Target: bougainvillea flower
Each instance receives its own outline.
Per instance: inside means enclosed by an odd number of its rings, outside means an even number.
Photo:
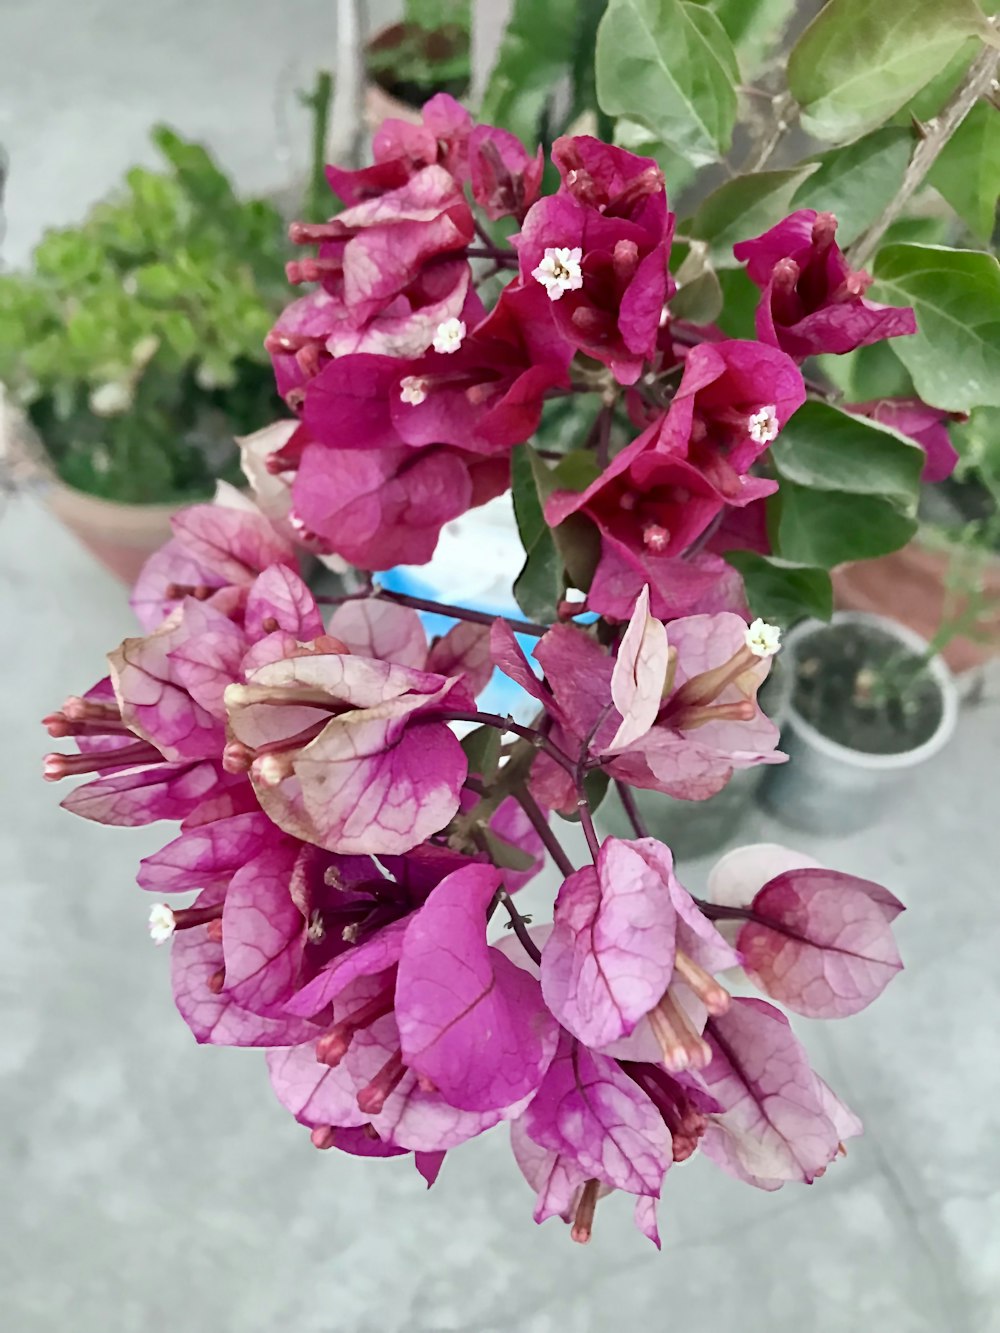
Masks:
[[[474,128],[469,139],[469,161],[473,197],[493,221],[509,215],[521,220],[539,196],[544,168],[544,154],[540,145],[535,155],[531,155],[517,137],[508,131],[486,125],[479,125]]]
[[[305,450],[292,485],[293,515],[311,540],[364,570],[383,570],[398,564],[421,564],[431,560],[444,524],[501,493],[510,485],[508,459],[482,459],[452,448],[334,449],[311,443]]]
[[[601,554],[587,597],[587,607],[613,621],[628,620],[644,587],[649,587],[651,612],[663,621],[694,614],[727,611],[746,617],[747,606],[742,579],[737,571],[718,555],[702,551],[690,557],[660,556],[646,548],[627,545],[604,533],[601,539]]]
[[[782,352],[753,342],[728,340],[694,347],[688,355],[681,384],[667,412],[614,458],[598,479],[582,493],[556,491],[546,503],[545,517],[553,527],[577,511],[586,514],[606,537],[626,551],[657,556],[681,555],[727,506],[742,507],[773,492],[777,483],[747,474],[806,397],[803,380],[794,362]]]
[[[700,1145],[705,1154],[732,1176],[764,1189],[778,1189],[787,1181],[813,1182],[843,1150],[843,1139],[862,1133],[860,1122],[812,1069],[784,1014],[765,1001],[736,997],[725,1015],[710,1019],[703,1034],[712,1052],[712,1062],[698,1075],[708,1092],[726,1109],[720,1114],[710,1114]]]
[[[628,1192],[655,1203],[673,1159],[669,1129],[651,1101],[614,1059],[590,1050],[564,1032],[555,1056],[537,1092],[522,1115],[516,1134],[552,1155],[538,1162],[522,1142],[516,1153],[527,1178],[539,1193],[539,1218],[574,1212],[574,1240],[589,1240],[596,1202],[602,1186]],[[646,1207],[637,1216],[637,1222],[647,1234],[655,1233],[655,1211]]]
[[[915,398],[911,399],[881,399],[869,402],[845,405],[846,410],[892,428],[909,437],[923,449],[926,459],[921,479],[924,483],[938,483],[951,475],[960,457],[951,441],[946,423],[964,419],[961,415],[934,408]]]
[[[294,224],[289,235],[298,244],[319,244],[319,257],[289,263],[289,279],[293,282],[320,281],[329,294],[341,302],[358,329],[383,311],[418,278],[425,265],[466,248],[474,234],[473,217],[460,188],[445,168],[433,164],[419,170],[402,186],[350,207],[329,222],[317,224]]]
[[[394,118],[384,120],[372,140],[373,166],[351,171],[328,165],[326,175],[331,188],[349,208],[404,185],[418,171],[426,166],[440,165],[460,182],[468,177],[469,136],[472,131],[472,120],[467,110],[451,96],[441,93],[431,98],[423,105],[419,124]]]
[[[889,924],[904,908],[884,887],[857,877],[824,868],[807,857],[777,846],[765,844],[734,849],[721,859],[712,872],[709,888],[710,899],[729,909],[736,921],[746,909],[735,940],[749,978],[770,996],[807,1017],[832,1018],[858,1013],[877,997],[902,966]]]
[[[244,591],[265,568],[278,564],[297,570],[297,559],[292,541],[244,495],[220,484],[219,498],[216,503],[191,506],[178,512],[171,520],[174,537],[146,562],[132,591],[130,603],[142,627],[148,631],[155,630],[186,595],[209,600],[231,615],[240,613]]]
[[[495,621],[491,639],[496,665],[547,707],[556,723],[551,736],[573,756],[586,744],[590,763],[604,768],[611,776],[684,799],[705,799],[723,788],[735,769],[785,760],[775,749],[779,732],[760,709],[755,696],[767,674],[775,644],[758,645],[742,618],[729,613],[685,617],[671,622],[667,630],[668,646],[662,661],[662,702],[652,726],[619,749],[613,743],[625,720],[615,705],[611,690],[616,661],[583,628],[557,624],[536,644],[534,655],[544,671],[544,683],[533,672],[506,624]],[[537,798],[559,809],[571,809],[576,798],[570,781],[547,755],[541,753],[532,772]],[[649,613],[641,605],[636,616],[644,623]]]
[[[232,684],[226,692],[231,741],[250,777],[262,807],[280,827],[303,840],[339,853],[403,853],[444,827],[457,810],[467,767],[463,750],[446,723],[434,717],[450,699],[453,707],[470,707],[470,698],[458,680],[335,652],[320,652],[276,661],[250,673],[246,684]]]
[[[546,299],[534,289],[507,288],[492,312],[467,337],[461,336],[462,321],[440,351],[429,350],[434,331],[429,329],[424,356],[409,360],[383,356],[346,356],[328,363],[307,387],[303,410],[304,420],[314,439],[333,448],[450,445],[483,454],[504,452],[537,430],[546,391],[568,385],[567,368],[574,349],[552,329],[539,305]]]
[[[609,837],[601,847],[596,864],[577,871],[564,881],[555,904],[553,929],[542,950],[541,981],[546,1003],[564,1027],[590,1047],[603,1048],[631,1034],[643,1018],[647,1020],[662,1051],[663,1064],[673,1072],[695,1066],[708,1054],[671,988],[676,981],[692,992],[711,1014],[725,1012],[730,996],[710,974],[738,964],[739,957],[702,913],[675,877],[670,850],[652,838],[629,841]]]
[[[668,211],[662,172],[653,159],[643,158],[583,136],[557,139],[552,153],[564,182],[559,194],[541,199],[526,214],[521,232],[513,239],[518,250],[522,285],[538,284],[549,296],[549,317],[571,345],[609,366],[620,383],[633,384],[655,349],[664,303],[669,292],[668,257],[675,216]]]
[[[760,236],[734,245],[734,256],[747,265],[748,276],[763,292],[756,316],[756,329],[759,340],[780,348],[799,361],[823,353],[842,354],[887,338],[917,332],[913,308],[885,306],[868,300],[864,295],[873,280],[866,272],[852,270],[835,240],[837,221],[833,214],[802,208]]]
[[[544,1008],[537,981],[486,942],[486,910],[501,880],[493,866],[467,865],[441,879],[420,907],[339,956],[287,1006],[297,1015],[332,1011],[334,1022],[309,1046],[271,1060],[272,1080],[281,1100],[304,1123],[342,1125],[370,1123],[382,1137],[405,1147],[426,1150],[445,1149],[523,1109],[525,1098],[535,1092],[556,1050],[557,1025]],[[461,964],[441,945],[454,943],[457,919]]]

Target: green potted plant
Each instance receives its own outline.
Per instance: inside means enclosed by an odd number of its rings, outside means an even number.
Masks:
[[[127,173],[123,189],[95,206],[80,225],[48,231],[36,247],[30,272],[0,275],[0,382],[5,387],[8,451],[30,459],[53,512],[115,573],[131,582],[147,555],[169,535],[169,517],[178,506],[211,495],[216,478],[239,480],[238,456],[233,436],[248,433],[277,408],[272,371],[262,343],[285,296],[283,224],[278,211],[264,199],[241,199],[205,149],[160,125],[151,135],[166,164],[159,172],[136,166]]]
[[[406,0],[401,20],[379,30],[366,43],[364,61],[368,82],[367,103],[369,119],[376,125],[388,117],[411,118],[430,97],[442,91],[461,98],[468,90],[471,74],[471,0]]]

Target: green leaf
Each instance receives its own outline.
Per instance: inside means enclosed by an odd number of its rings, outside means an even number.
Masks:
[[[537,143],[542,115],[553,93],[553,87],[569,70],[578,23],[576,0],[551,0],[543,7],[534,0],[516,0],[484,96],[480,112],[481,121],[504,127],[521,137],[529,147]]]
[[[847,402],[864,402],[879,398],[916,397],[912,379],[893,349],[893,344],[899,340],[893,339],[859,348],[849,354],[826,354],[815,358],[816,363],[826,376],[841,392]]]
[[[761,298],[760,290],[751,281],[742,267],[721,271],[718,275],[723,298],[723,309],[716,322],[723,331],[732,338],[755,338],[755,313]]]
[[[545,464],[529,445],[521,445],[514,450],[512,458],[512,487],[515,515],[519,532],[526,554],[526,560],[513,586],[514,597],[527,618],[544,623],[554,622],[557,617],[557,609],[565,588],[563,565],[552,531],[545,522],[543,504],[546,492],[550,485]]]
[[[788,627],[806,616],[828,621],[832,613],[832,586],[829,574],[822,568],[794,563],[775,556],[767,556],[751,551],[734,551],[726,553],[725,558],[743,577],[748,602],[753,615]]]
[[[912,375],[918,395],[929,404],[946,410],[966,412],[977,406],[1000,406],[1000,263],[986,253],[926,245],[896,244],[882,248],[876,260],[873,299],[897,305],[911,304],[916,312],[917,334],[896,339],[893,350]]]
[[[996,221],[997,201],[1000,194],[1000,112],[985,100],[974,107],[949,140],[928,174],[928,180],[955,210],[977,238],[987,245],[991,240]]]
[[[693,238],[709,243],[711,258],[716,267],[737,267],[737,262],[732,253],[733,245],[743,240],[750,239],[767,230],[788,213],[792,196],[799,185],[816,169],[815,164],[808,163],[793,169],[761,172],[737,177],[723,184],[706,197],[684,230]]]
[[[481,776],[486,783],[490,782],[496,773],[499,765],[502,739],[500,729],[490,726],[480,726],[462,738],[461,745],[468,761],[469,772]]]
[[[597,97],[602,110],[610,116],[623,116],[641,124],[697,166],[720,159],[730,148],[738,104],[734,86],[740,78],[735,53],[722,25],[710,10],[681,0],[611,0],[598,31],[596,54]]]
[[[838,221],[837,241],[845,248],[883,212],[899,189],[908,163],[913,142],[912,129],[886,126],[845,147],[831,150],[817,157],[818,169],[794,192],[790,207],[794,209],[806,207],[836,214]]]
[[[807,28],[791,52],[788,63],[788,86],[803,110],[802,127],[821,140],[848,141],[883,123],[906,103],[954,57],[967,37],[991,33],[985,16],[974,0],[906,0],[902,3],[889,3],[885,0],[830,0]]]
[[[919,493],[920,477],[926,456],[917,444],[893,429],[812,399],[794,414],[772,446],[770,455],[782,479],[813,489],[883,497],[905,511],[914,512]]]
[[[696,241],[686,247],[680,244],[673,246],[671,261],[678,257],[681,261],[674,272],[678,290],[671,299],[670,308],[672,317],[690,322],[697,325],[705,325],[714,322],[722,311],[723,295],[718,275],[709,261],[707,244]]]
[[[716,14],[737,50],[741,65],[747,72],[753,72],[760,63],[763,57],[780,39],[782,29],[795,8],[795,0],[707,0],[708,7]]]
[[[482,836],[493,864],[501,868],[517,871],[526,871],[534,865],[534,856],[500,837],[487,826],[482,829]]]
[[[917,531],[916,519],[903,514],[891,503],[874,495],[861,495],[801,486],[789,480],[783,480],[777,500],[776,547],[782,559],[828,569],[845,562],[873,558],[901,548]]]

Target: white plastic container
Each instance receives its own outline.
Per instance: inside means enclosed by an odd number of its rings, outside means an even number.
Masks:
[[[952,675],[941,658],[933,658],[927,667],[941,694],[942,712],[938,727],[928,739],[912,749],[892,754],[874,754],[856,750],[829,739],[802,716],[795,707],[794,684],[797,661],[806,642],[819,630],[830,630],[823,622],[810,621],[796,627],[785,639],[783,654],[792,682],[782,734],[782,748],[790,755],[787,763],[770,769],[762,788],[762,803],[776,817],[795,828],[821,834],[853,832],[872,825],[904,786],[906,777],[944,748],[954,732],[958,713],[958,692]],[[892,635],[902,647],[918,654],[925,651],[928,643],[912,630],[880,615],[860,612],[838,612],[833,618],[832,625],[870,625]]]

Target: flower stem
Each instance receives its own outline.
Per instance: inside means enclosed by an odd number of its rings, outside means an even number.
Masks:
[[[577,764],[557,745],[535,728],[516,723],[512,717],[478,711],[444,709],[439,711],[435,710],[433,716],[442,721],[466,721],[494,727],[503,732],[511,732],[530,742],[533,746],[547,754],[576,779]]]
[[[414,609],[483,625],[490,626],[498,619],[504,620],[515,632],[540,637],[549,631],[547,626],[493,614],[382,589],[378,585],[339,597],[316,597],[317,604],[337,605],[362,598],[374,598]]]
[[[468,258],[481,258],[493,260],[497,265],[512,268],[517,267],[517,256],[511,251],[501,249],[493,245],[485,246],[468,246],[464,254]]]
[[[586,796],[581,792],[577,805],[580,815],[581,824],[586,838],[591,855],[595,860],[600,850],[600,841],[595,828],[591,811]]]
[[[547,820],[543,811],[525,786],[521,786],[512,793],[541,839],[552,859],[565,878],[575,873],[575,869],[567,854]]]
[[[971,64],[966,76],[940,114],[930,122],[923,137],[914,151],[899,191],[874,223],[848,250],[848,257],[853,267],[861,269],[874,254],[885,232],[900,214],[953,134],[980,98],[989,94],[997,71],[998,51],[988,45]]]
[[[509,894],[506,889],[500,888],[497,895],[500,903],[507,912],[514,932],[527,953],[537,965],[541,963],[541,954],[531,937],[523,918],[516,908]]]
[[[650,835],[637,806],[632,788],[625,782],[616,779],[615,785],[623,808],[636,836],[644,839]]]

